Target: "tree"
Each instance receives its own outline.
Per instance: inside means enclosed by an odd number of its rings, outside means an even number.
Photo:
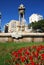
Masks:
[[[37,30],[43,32],[44,32],[44,19],[42,20],[41,20],[37,22],[36,21],[31,23],[31,24],[28,25],[29,29],[30,28],[32,27],[32,30],[37,31]]]

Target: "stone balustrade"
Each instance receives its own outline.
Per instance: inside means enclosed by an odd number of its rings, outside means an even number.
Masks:
[[[15,35],[14,33],[0,33],[0,42],[44,42],[44,33],[16,33]],[[18,36],[16,37],[16,36]],[[14,35],[13,34],[14,34]],[[12,36],[13,35],[13,36]]]

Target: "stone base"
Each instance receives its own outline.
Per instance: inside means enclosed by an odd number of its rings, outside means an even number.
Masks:
[[[8,41],[8,37],[0,37],[0,42],[7,42]]]
[[[2,33],[4,34],[0,33],[0,42],[44,42],[44,33],[39,33],[41,34],[37,33],[30,33],[25,35],[24,33],[23,36],[17,39],[16,38],[12,38],[11,35],[12,34],[6,33]]]

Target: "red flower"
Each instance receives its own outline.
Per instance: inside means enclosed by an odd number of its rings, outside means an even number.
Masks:
[[[35,65],[40,65],[38,63]]]
[[[28,57],[30,58],[28,59],[33,60],[33,57],[31,56]]]
[[[28,55],[30,54],[29,51],[26,51],[25,54]]]
[[[30,63],[26,64],[24,65],[30,65]]]
[[[42,49],[44,49],[44,46],[42,46]]]
[[[41,45],[37,47],[37,51],[39,51],[43,49],[44,47]]]
[[[22,57],[24,56],[20,56],[21,61],[24,62],[26,58],[24,57],[26,56]]]
[[[41,55],[41,59],[44,60],[44,53],[42,54]]]
[[[26,63],[26,60],[29,60],[29,63],[28,64],[24,64],[24,65],[39,65],[43,63],[41,61],[44,60],[44,54],[42,50],[44,50],[44,46],[40,45],[40,46],[33,46],[33,47],[24,47],[15,52],[16,51],[12,52],[12,59],[14,63],[15,61],[18,61],[19,62],[19,64],[16,64],[16,65],[20,65],[20,62],[19,61],[21,61],[21,63],[24,62]],[[34,60],[36,61],[37,60],[37,62],[38,62],[38,60],[40,60],[39,63],[35,63]],[[34,58],[36,58],[34,59]],[[40,51],[40,52],[39,51]]]
[[[28,50],[32,49],[30,47],[26,47],[26,50],[30,51]]]
[[[31,65],[35,65],[34,60],[33,62],[32,60]]]
[[[21,54],[23,50],[21,49],[17,51],[20,55]]]
[[[20,64],[15,64],[18,65]]]
[[[12,51],[12,56],[16,56],[14,57],[18,58],[18,53],[14,51],[13,53]]]
[[[22,50],[19,50],[18,49],[17,54],[21,56],[22,54]]]
[[[16,53],[15,57],[18,58],[18,54]]]
[[[32,50],[33,49],[35,48],[36,50],[36,46],[32,46]]]
[[[38,52],[36,50],[35,55],[37,59],[38,57]]]
[[[17,54],[16,53],[14,50],[12,53],[13,56]]]

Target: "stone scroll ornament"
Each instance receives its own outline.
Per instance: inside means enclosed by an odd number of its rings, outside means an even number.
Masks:
[[[11,36],[15,38],[21,38],[22,36],[22,34],[20,33],[15,32],[17,33],[11,33]]]

